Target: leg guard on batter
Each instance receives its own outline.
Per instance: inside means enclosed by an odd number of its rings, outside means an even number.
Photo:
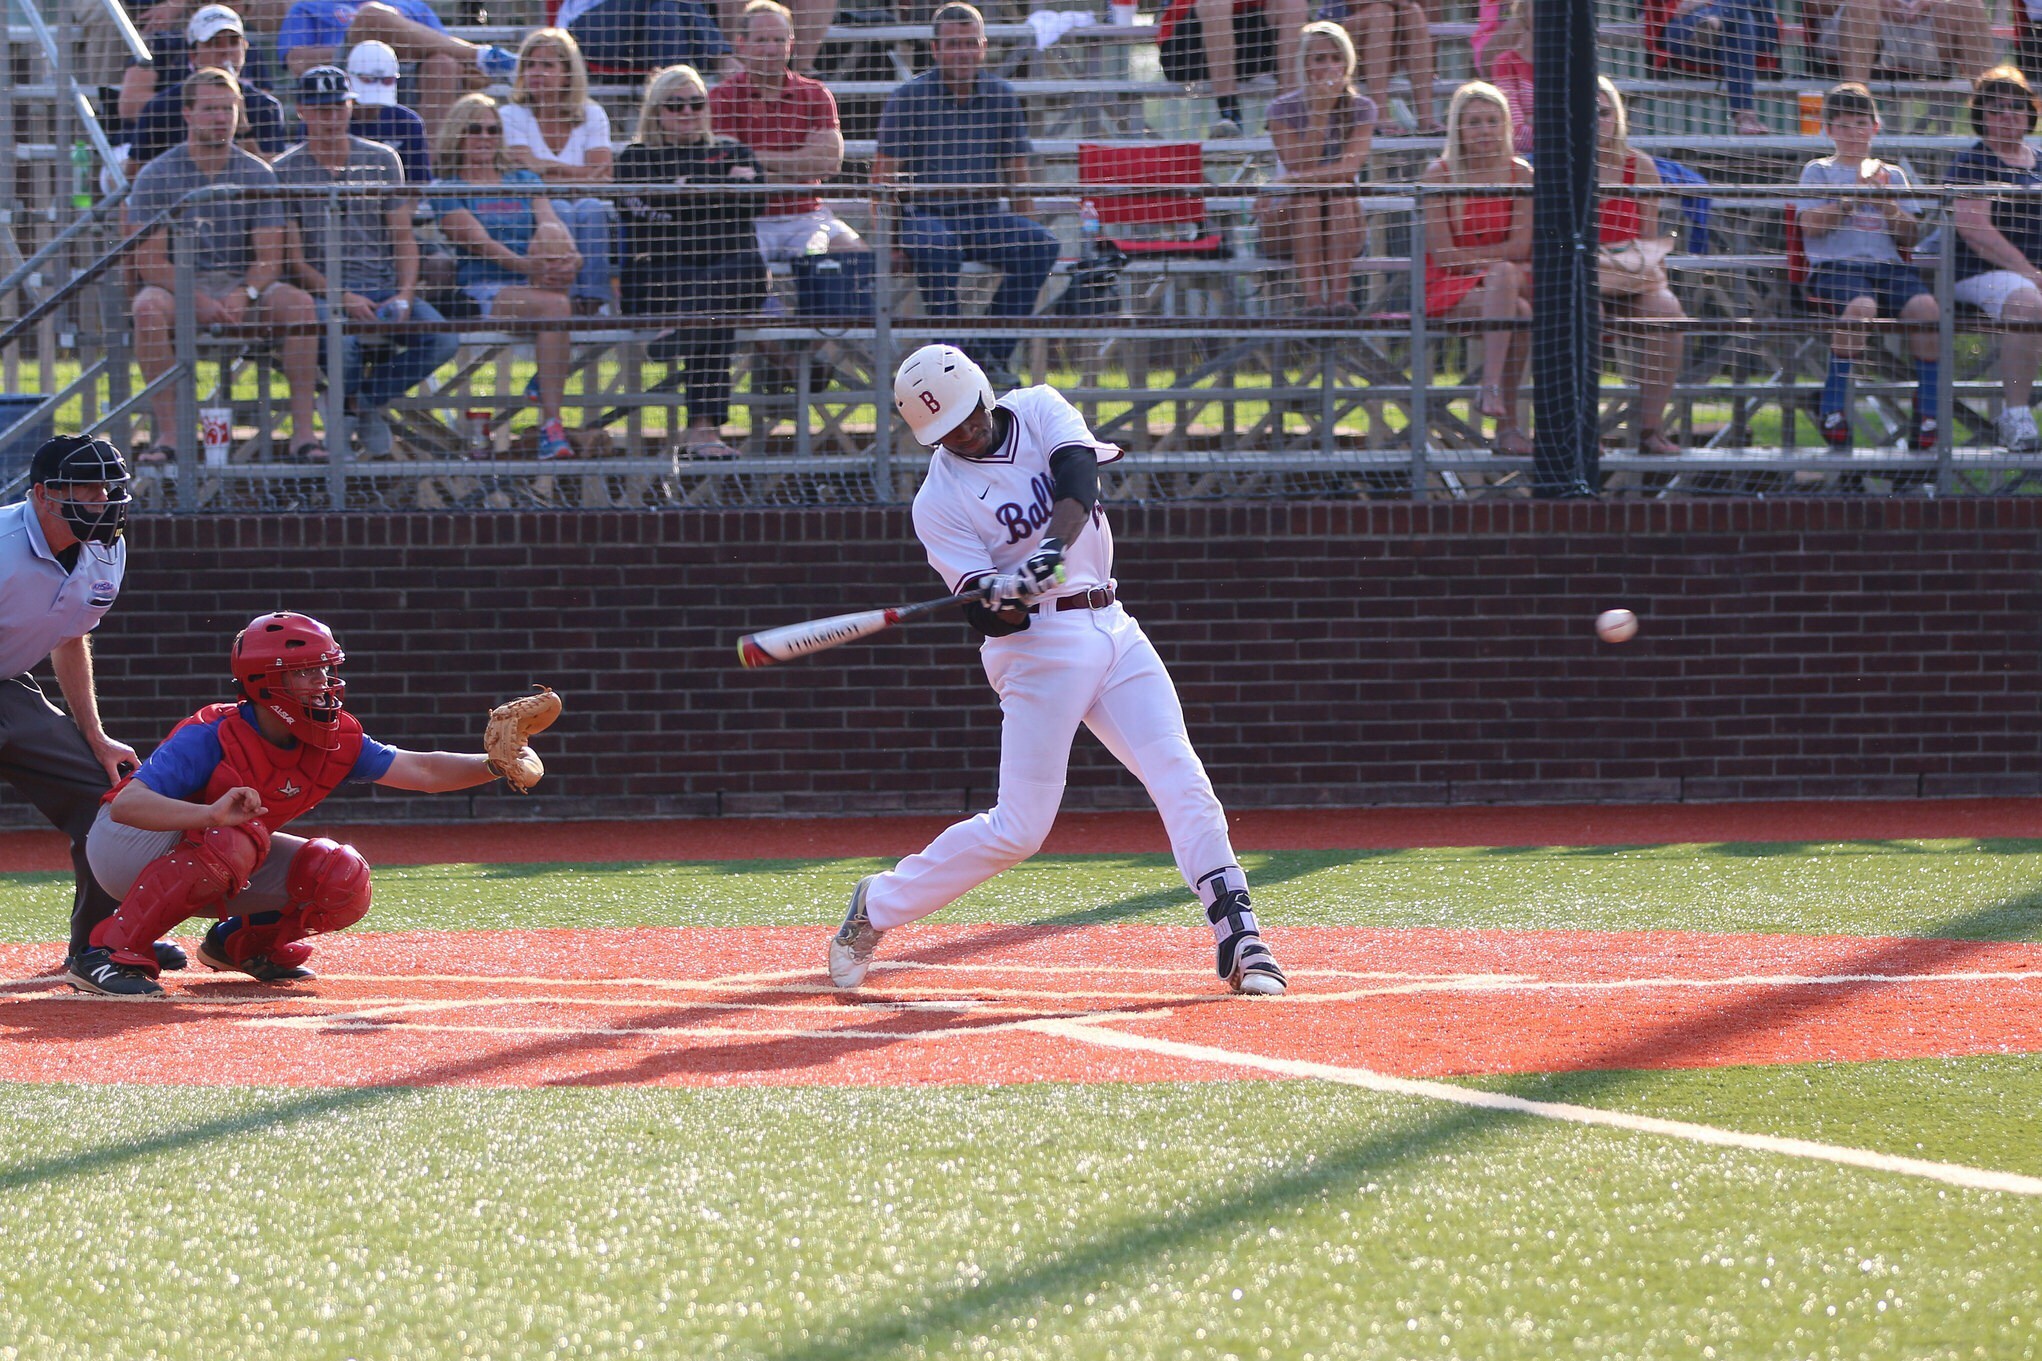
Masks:
[[[323,837],[306,842],[294,855],[285,873],[286,905],[281,909],[225,919],[208,934],[201,956],[212,967],[227,966],[268,981],[307,974],[299,968],[310,955],[310,947],[301,943],[305,937],[344,929],[364,917],[371,903],[370,867],[355,848]]]
[[[90,945],[110,950],[114,963],[145,970],[152,977],[159,971],[153,945],[160,937],[191,916],[213,911],[221,902],[245,887],[268,852],[271,831],[258,820],[234,826],[189,831],[171,850],[145,867],[115,913],[92,930]]]
[[[1244,873],[1237,865],[1228,865],[1201,876],[1196,884],[1217,943],[1217,973],[1237,991],[1260,993],[1282,993],[1287,980],[1259,932],[1259,923],[1253,911]]]

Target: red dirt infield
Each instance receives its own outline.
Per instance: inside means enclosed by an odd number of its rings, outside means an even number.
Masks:
[[[1597,845],[1965,838],[2029,838],[2042,836],[2042,798],[1697,804],[1418,807],[1249,811],[1229,814],[1232,837],[1238,850],[1381,849],[1452,846]],[[391,826],[326,826],[313,817],[291,827],[303,835],[329,834],[358,847],[373,864],[594,862],[849,857],[910,854],[955,820],[955,815],[818,819],[712,819],[654,822],[534,822]],[[1049,853],[1161,853],[1170,850],[1159,818],[1152,812],[1062,813],[1044,850]],[[51,830],[0,832],[0,871],[68,871],[67,843]]]
[[[76,996],[54,978],[52,945],[0,946],[0,1081],[196,1084],[541,1086],[899,1085],[1194,1080],[1269,1076],[1267,1070],[1192,1057],[1189,1045],[1259,1060],[1299,1060],[1401,1076],[1872,1060],[2042,1051],[2042,944],[1850,937],[1296,928],[1274,937],[1294,984],[1285,999],[1234,999],[1210,973],[1210,936],[1200,928],[922,925],[897,931],[864,989],[838,993],[819,970],[826,927],[335,935],[317,944],[318,981],[285,989],[195,970],[166,976],[171,1002],[125,1003]],[[1139,1052],[1084,1042],[1078,1028],[1142,1038]],[[673,959],[711,962],[686,973],[658,965]]]

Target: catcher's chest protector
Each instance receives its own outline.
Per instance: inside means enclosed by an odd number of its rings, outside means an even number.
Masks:
[[[289,751],[276,747],[242,717],[234,704],[217,704],[201,710],[189,722],[209,722],[222,713],[226,715],[217,728],[225,759],[208,780],[203,796],[208,803],[238,784],[245,783],[257,790],[268,810],[261,819],[273,831],[312,809],[345,780],[359,757],[363,732],[357,719],[343,710],[335,719],[340,741],[330,752],[302,743]]]

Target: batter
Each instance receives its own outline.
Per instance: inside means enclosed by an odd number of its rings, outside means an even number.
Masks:
[[[884,932],[928,916],[1039,849],[1059,810],[1073,740],[1081,721],[1144,785],[1164,820],[1178,869],[1203,904],[1217,942],[1217,972],[1236,992],[1268,996],[1284,993],[1286,978],[1260,934],[1244,873],[1234,859],[1222,807],[1188,738],[1174,685],[1148,638],[1117,600],[1111,533],[1098,498],[1098,464],[1120,458],[1120,449],[1094,439],[1077,409],[1047,385],[1021,389],[997,400],[984,371],[958,348],[935,343],[910,355],[895,377],[895,404],[919,441],[936,449],[913,508],[915,529],[931,565],[954,593],[980,588],[985,603],[964,606],[967,621],[986,638],[981,659],[1003,710],[998,801],[990,811],[950,826],[923,851],[859,883],[829,951],[830,980],[843,989],[862,983]]]

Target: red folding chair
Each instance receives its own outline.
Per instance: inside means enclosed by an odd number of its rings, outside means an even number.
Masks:
[[[1080,187],[1093,202],[1102,228],[1102,237],[1130,256],[1217,256],[1225,253],[1224,235],[1209,226],[1203,193],[1094,190],[1094,186],[1123,185],[1206,186],[1201,144],[1195,142],[1126,146],[1080,143],[1078,168]]]

